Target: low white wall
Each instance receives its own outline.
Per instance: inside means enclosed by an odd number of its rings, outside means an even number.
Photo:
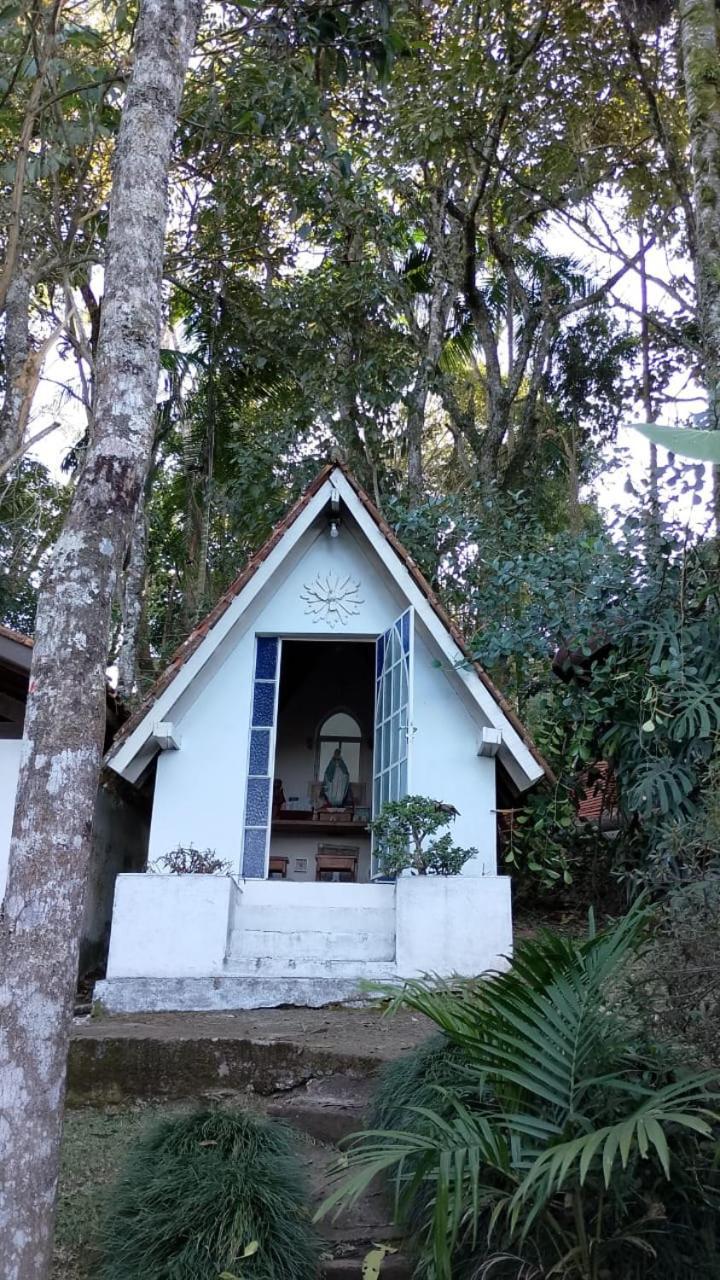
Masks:
[[[455,974],[470,977],[491,969],[506,968],[512,948],[511,881],[507,876],[450,876],[400,876],[396,884],[396,962],[398,977],[409,978],[425,973],[448,977]]]
[[[5,891],[9,854],[22,743],[22,739],[0,740],[0,902],[2,902]]]
[[[286,1001],[289,981],[299,981],[294,1003],[314,1002],[348,998],[347,980],[403,980],[424,974],[473,976],[507,967],[512,949],[510,879],[505,877],[401,877],[396,884],[348,885],[245,880],[239,883],[227,876],[119,875],[118,879],[105,995],[129,1010],[135,998],[139,1009],[172,1007],[173,989],[166,984],[205,978],[207,989],[196,987],[194,997],[183,987],[180,1008],[212,1007],[212,987],[218,980],[250,983],[246,991],[228,989],[224,1001],[241,1000],[237,1007],[261,1007]],[[141,979],[140,985],[121,991],[122,983]],[[310,989],[314,979],[322,980],[318,989]]]
[[[107,973],[108,979],[131,977],[178,977],[211,976],[222,972],[238,894],[237,883],[229,876],[131,874],[117,876]]]

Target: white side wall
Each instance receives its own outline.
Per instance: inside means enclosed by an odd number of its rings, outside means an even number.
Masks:
[[[0,902],[2,902],[5,891],[9,853],[22,742],[19,738],[11,740],[0,740]]]
[[[347,522],[335,540],[322,528],[309,530],[270,583],[272,595],[263,592],[218,648],[202,674],[184,694],[172,716],[181,736],[181,749],[162,753],[158,760],[149,854],[152,863],[179,844],[212,849],[237,872],[240,867],[255,633],[335,640],[356,637],[373,638],[387,628],[407,604],[405,599],[371,547],[356,538]],[[456,842],[478,848],[480,857],[466,868],[469,874],[494,874],[496,864],[495,761],[476,757],[483,718],[450,675],[438,665],[440,655],[420,625],[416,634],[411,789],[455,805],[461,815],[452,828]],[[319,574],[359,580],[360,611],[332,633],[309,616],[302,598],[304,587]]]
[[[412,793],[427,796],[454,805],[459,814],[450,827],[454,843],[479,850],[478,855],[465,865],[464,874],[494,875],[496,870],[496,828],[495,759],[477,757],[479,729],[464,701],[456,693],[447,670],[433,665],[434,654],[421,636],[416,636],[412,723],[415,730],[411,746],[410,787]]]
[[[512,927],[510,881],[508,877],[412,877],[403,876],[396,883],[396,964],[399,977],[408,978],[430,973],[445,977],[456,975],[471,977],[490,969],[505,967],[512,950]]]

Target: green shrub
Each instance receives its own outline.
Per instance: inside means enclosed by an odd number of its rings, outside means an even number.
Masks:
[[[463,1049],[451,1041],[443,1034],[438,1034],[406,1055],[385,1064],[380,1072],[373,1095],[372,1104],[368,1119],[369,1127],[375,1129],[399,1129],[420,1124],[417,1108],[438,1106],[439,1089],[450,1087],[456,1090],[462,1087],[463,1065],[466,1061]],[[471,1079],[468,1086],[474,1090],[475,1082]]]
[[[102,1240],[104,1259],[101,1280],[217,1280],[225,1271],[244,1280],[315,1280],[318,1272],[318,1241],[309,1219],[304,1181],[290,1134],[282,1126],[238,1111],[216,1110],[167,1119],[153,1127],[136,1145],[111,1195]],[[255,1250],[244,1257],[249,1245]]]
[[[711,1077],[683,1075],[667,1048],[649,1043],[633,1022],[613,1008],[622,975],[641,947],[646,917],[638,908],[610,930],[581,942],[548,932],[518,945],[511,971],[474,983],[432,984],[421,980],[407,983],[398,1002],[432,1019],[445,1037],[396,1065],[381,1083],[375,1118],[377,1128],[352,1138],[336,1188],[320,1212],[342,1203],[351,1206],[376,1175],[393,1176],[396,1218],[417,1248],[417,1275],[433,1280],[530,1280],[688,1280],[720,1276],[720,1181],[717,1168],[717,1094],[710,1091]]]
[[[437,834],[459,815],[453,806],[423,796],[411,795],[398,800],[385,802],[379,816],[369,825],[373,835],[380,873],[387,876],[397,876],[407,870],[418,875],[458,875],[464,864],[478,853],[477,849],[453,845],[451,833]]]

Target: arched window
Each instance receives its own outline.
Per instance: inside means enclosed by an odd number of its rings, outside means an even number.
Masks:
[[[352,715],[343,711],[336,711],[324,720],[318,729],[316,764],[316,778],[322,780],[326,769],[336,749],[340,749],[349,773],[350,783],[358,783],[360,779],[360,755],[362,736],[360,725]]]

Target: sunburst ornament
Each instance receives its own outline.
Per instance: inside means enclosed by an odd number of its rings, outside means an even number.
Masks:
[[[343,579],[331,572],[326,575],[318,574],[311,583],[304,584],[301,598],[305,604],[305,612],[312,616],[313,622],[324,622],[332,629],[339,625],[346,625],[350,618],[357,615],[364,600],[359,594],[361,583],[348,575]]]

